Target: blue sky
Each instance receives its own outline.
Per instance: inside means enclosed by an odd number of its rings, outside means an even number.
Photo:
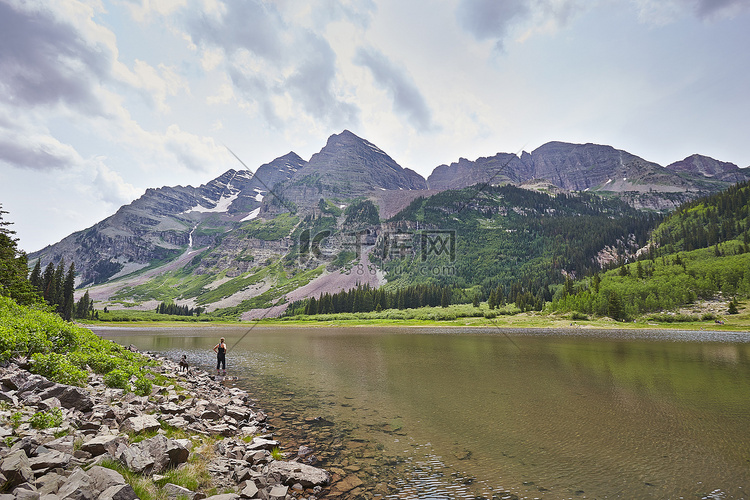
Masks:
[[[750,0],[396,0],[162,0],[68,0],[46,1],[0,0],[0,201],[24,249],[31,252],[101,220],[151,187],[205,183],[230,168],[241,168],[223,146],[229,146],[252,169],[292,150],[307,159],[324,145],[327,137],[346,128],[379,146],[402,165],[427,176],[437,165],[504,152],[530,151],[551,140],[608,144],[664,165],[696,153],[750,167]]]

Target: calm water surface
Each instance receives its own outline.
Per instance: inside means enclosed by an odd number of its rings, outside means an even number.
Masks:
[[[320,452],[321,466],[340,468],[361,478],[370,498],[375,492],[386,498],[497,498],[510,497],[555,499],[566,498],[750,498],[750,334],[695,332],[648,332],[520,330],[425,328],[256,328],[95,329],[99,333],[123,344],[164,353],[176,359],[185,352],[194,363],[210,369],[215,358],[212,349],[222,335],[227,338],[229,374],[239,377],[236,384],[253,392],[261,408],[272,412],[276,426]],[[311,427],[322,422],[325,429],[316,434]]]

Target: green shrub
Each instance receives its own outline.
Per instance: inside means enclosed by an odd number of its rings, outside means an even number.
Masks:
[[[115,369],[104,375],[103,379],[105,384],[109,387],[113,388],[117,388],[127,390],[128,388],[130,375],[126,372],[119,369]]]
[[[735,302],[734,300],[729,303],[728,308],[728,314],[733,314],[731,315],[737,314],[739,313],[738,309],[738,305],[736,301]]]
[[[69,385],[82,386],[87,382],[88,376],[87,372],[77,367],[70,362],[65,355],[53,353],[46,354],[36,353],[31,356],[33,364],[31,370],[33,372],[42,375],[51,380],[60,383]]]
[[[61,408],[53,408],[47,411],[41,411],[34,414],[29,421],[32,427],[36,429],[44,429],[61,426],[63,419]]]
[[[280,448],[278,447],[274,447],[271,451],[271,457],[275,460],[279,461],[283,460],[284,456],[284,455]]]
[[[577,311],[574,311],[571,315],[571,320],[575,320],[588,321],[589,319],[588,315],[585,314]]]
[[[135,394],[141,396],[150,396],[152,389],[152,382],[145,377],[139,376],[135,382],[134,385],[135,390],[134,391]]]
[[[80,352],[71,353],[71,361],[75,364],[82,368],[86,366],[90,367],[93,372],[99,374],[106,374],[117,368],[119,368],[123,361],[105,353],[99,352],[92,353]]]
[[[23,414],[20,412],[13,412],[15,413],[11,414],[9,418],[11,427],[14,429],[18,428],[21,424],[23,419]]]

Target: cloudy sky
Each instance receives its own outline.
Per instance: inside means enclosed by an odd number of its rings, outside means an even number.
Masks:
[[[229,168],[241,168],[224,146],[231,148],[251,169],[293,150],[306,159],[323,147],[328,136],[347,129],[379,146],[402,165],[427,176],[436,165],[503,152],[530,151],[549,140],[608,144],[664,165],[697,152],[744,167],[750,165],[750,0],[55,0],[0,0],[0,201],[25,251],[34,251],[101,220],[151,187],[205,183]]]

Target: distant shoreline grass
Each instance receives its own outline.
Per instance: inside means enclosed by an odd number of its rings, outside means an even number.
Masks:
[[[229,320],[223,318],[199,321],[169,318],[162,320],[152,318],[141,320],[134,318],[124,321],[87,321],[82,323],[87,326],[112,326],[133,328],[198,327],[230,327],[254,325],[280,327],[363,327],[370,326],[393,327],[429,327],[524,328],[569,329],[647,329],[750,332],[750,311],[744,306],[737,315],[711,315],[709,319],[700,319],[701,315],[697,313],[691,315],[663,313],[645,315],[634,321],[626,322],[616,321],[609,318],[590,318],[574,313],[507,312],[488,319],[482,314],[488,309],[484,303],[474,316],[456,315],[456,309],[474,308],[470,305],[456,305],[445,308],[438,307],[409,310],[391,310],[379,312],[306,316],[297,316],[290,318],[269,318],[245,321]],[[725,324],[716,324],[714,317],[719,318]],[[441,314],[447,319],[437,319]]]

